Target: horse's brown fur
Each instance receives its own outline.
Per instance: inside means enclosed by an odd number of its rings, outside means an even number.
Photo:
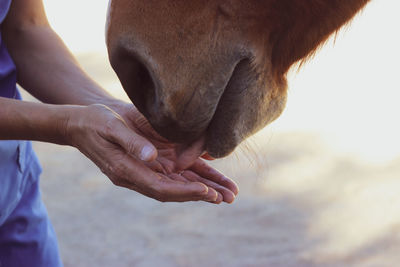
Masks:
[[[219,157],[227,155],[244,139],[277,118],[281,113],[285,105],[287,85],[285,76],[289,68],[295,63],[308,57],[334,32],[347,22],[366,4],[368,0],[228,0],[193,0],[189,1],[171,0],[112,0],[108,27],[107,42],[110,60],[126,91],[135,104],[159,133],[173,141],[189,143],[205,135],[205,148],[212,156]]]

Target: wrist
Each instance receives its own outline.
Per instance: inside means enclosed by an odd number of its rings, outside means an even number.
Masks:
[[[72,125],[75,124],[75,118],[80,117],[76,115],[77,113],[77,109],[81,106],[56,106],[55,117],[54,119],[56,127],[55,128],[56,133],[55,134],[58,138],[58,143],[62,145],[68,145],[73,146],[71,131]]]
[[[43,113],[42,123],[36,126],[40,127],[37,132],[41,135],[34,139],[36,140],[54,143],[61,145],[69,145],[73,146],[73,142],[71,136],[71,131],[72,125],[77,125],[80,117],[79,112],[85,106],[65,105],[49,105],[47,108],[47,113]]]
[[[79,106],[63,106],[28,102],[9,99],[0,99],[0,105],[2,105],[2,109],[0,111],[0,140],[30,140],[48,142],[63,145],[68,145],[67,125],[72,112]]]

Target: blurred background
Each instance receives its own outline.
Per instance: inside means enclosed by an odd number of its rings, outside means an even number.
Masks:
[[[249,140],[230,157],[212,163],[220,170],[237,181],[242,191],[234,204],[215,206],[204,203],[162,204],[130,191],[113,186],[91,162],[74,149],[41,143],[34,143],[44,169],[41,186],[44,198],[57,233],[65,266],[301,266],[397,266],[400,258],[400,129],[398,117],[400,113],[399,48],[400,2],[393,0],[375,0],[347,27],[334,38],[309,62],[298,72],[293,70],[289,76],[290,89],[287,107],[281,118]],[[104,27],[108,0],[44,0],[50,22],[71,49],[87,72],[116,97],[127,99],[108,63],[104,41]]]

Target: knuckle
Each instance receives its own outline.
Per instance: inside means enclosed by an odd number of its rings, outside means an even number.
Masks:
[[[106,163],[105,166],[105,171],[110,174],[113,174],[114,172],[114,168],[113,164],[109,163]]]
[[[104,125],[104,130],[106,135],[109,136],[113,136],[115,132],[117,125],[117,119],[112,117],[107,119]]]
[[[105,164],[101,167],[101,172],[106,175],[108,176],[113,173],[113,169],[111,165],[107,163]]]
[[[131,138],[127,141],[126,145],[127,145],[126,149],[130,152],[136,154],[140,153],[141,149],[140,151],[140,143],[136,140],[134,139],[136,138]]]
[[[118,180],[119,180],[123,177],[125,173],[125,169],[124,165],[120,164],[112,163],[106,163],[101,169],[102,172],[108,176],[110,176],[114,177]]]

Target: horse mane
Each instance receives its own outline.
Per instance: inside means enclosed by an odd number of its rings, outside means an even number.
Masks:
[[[354,17],[370,0],[310,0],[306,1],[300,0],[274,0],[273,9],[273,13],[271,17],[274,21],[274,27],[270,34],[270,42],[272,45],[271,58],[271,62],[274,67],[276,75],[281,76],[286,74],[289,69],[293,64],[298,63],[300,67],[309,59],[313,57],[318,50],[329,38],[333,34],[337,34],[340,29],[351,21]],[[268,23],[272,23],[269,17]]]

